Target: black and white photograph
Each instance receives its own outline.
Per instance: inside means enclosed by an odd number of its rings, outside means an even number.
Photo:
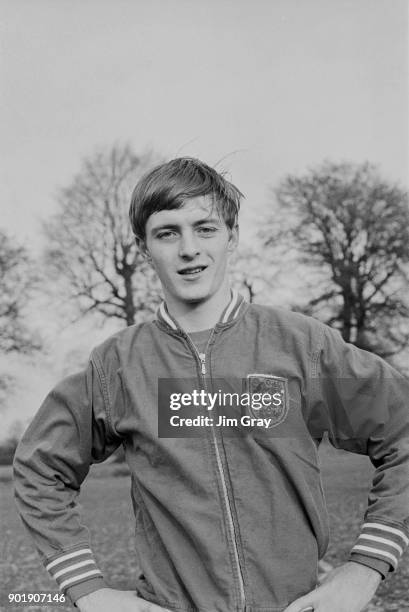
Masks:
[[[0,233],[0,611],[111,612],[409,612],[409,4],[401,0],[0,0],[1,213]]]

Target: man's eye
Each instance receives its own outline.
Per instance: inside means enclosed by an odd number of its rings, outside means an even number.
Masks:
[[[212,234],[217,231],[217,228],[209,226],[202,226],[199,228],[199,232],[203,234]]]
[[[176,232],[168,231],[162,231],[157,234],[157,238],[160,239],[165,239],[174,237],[175,233]]]

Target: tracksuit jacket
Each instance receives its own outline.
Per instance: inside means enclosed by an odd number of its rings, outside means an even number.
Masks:
[[[316,448],[325,430],[336,447],[368,455],[376,469],[360,536],[349,558],[386,574],[395,568],[408,542],[409,474],[409,423],[405,379],[381,359],[344,342],[338,332],[307,316],[246,303],[236,292],[212,332],[205,353],[200,353],[162,304],[155,321],[124,329],[93,350],[86,370],[64,380],[49,394],[20,442],[15,459],[15,482],[17,507],[50,573],[73,601],[106,585],[90,548],[89,534],[80,517],[75,501],[92,462],[102,462],[122,443],[131,473],[131,493],[135,517],[135,547],[141,574],[135,578],[137,594],[147,600],[174,611],[209,612],[277,612],[316,586],[318,561],[325,553],[330,535]],[[197,389],[217,389],[220,381],[244,385],[241,389],[274,390],[283,399],[268,414],[273,418],[271,427],[238,427],[239,436],[216,426],[197,428],[195,437],[158,437],[158,380],[181,380]]]

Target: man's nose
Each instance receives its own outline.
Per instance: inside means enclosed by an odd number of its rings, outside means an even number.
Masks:
[[[200,253],[200,247],[199,242],[197,237],[194,233],[188,232],[190,233],[183,234],[180,241],[179,251],[179,255],[183,258],[189,258],[189,259],[193,258]]]

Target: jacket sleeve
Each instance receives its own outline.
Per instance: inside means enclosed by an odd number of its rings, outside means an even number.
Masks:
[[[60,588],[74,602],[80,597],[105,586],[102,575],[97,566],[89,544],[89,532],[82,523],[77,502],[81,484],[87,475],[91,464],[105,460],[121,443],[120,437],[114,432],[110,423],[109,398],[104,377],[98,362],[91,357],[89,364],[85,371],[65,379],[50,392],[26,431],[17,448],[14,463],[15,498],[18,510],[48,571],[57,582]]]
[[[409,382],[386,362],[377,356],[345,342],[337,331],[325,327],[323,334],[323,342],[316,361],[317,367],[314,378],[316,387],[315,402],[311,413],[315,428],[328,433],[331,443],[337,448],[368,455],[375,469],[366,512],[360,535],[350,553],[350,560],[364,564],[377,570],[384,576],[395,569],[409,541]]]

